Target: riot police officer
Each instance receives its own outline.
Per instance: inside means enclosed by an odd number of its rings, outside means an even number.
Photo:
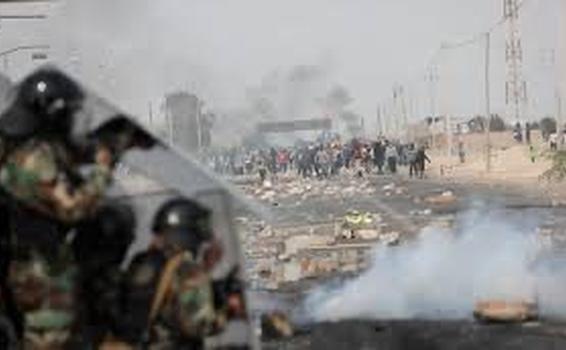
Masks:
[[[82,106],[84,95],[80,87],[73,81],[57,70],[47,69],[34,73],[20,84],[16,98],[12,106],[0,119],[0,131],[5,147],[0,172],[0,184],[5,192],[25,206],[59,221],[67,223],[76,222],[94,210],[96,201],[100,198],[110,181],[114,160],[110,150],[110,145],[96,144],[93,148],[85,146],[86,139],[77,139],[73,133],[76,116]],[[78,171],[82,163],[91,163],[94,167],[88,176],[84,176]]]
[[[0,311],[8,316],[21,339],[24,334],[24,324],[22,314],[45,303],[46,290],[59,292],[62,301],[60,310],[41,310],[33,315],[26,314],[26,325],[42,331],[47,328],[56,329],[56,336],[48,336],[61,346],[69,339],[69,328],[73,322],[73,316],[65,310],[73,307],[69,289],[76,277],[76,272],[72,262],[71,248],[66,242],[70,227],[95,212],[98,202],[110,184],[113,168],[119,156],[110,151],[110,146],[101,142],[86,143],[86,138],[78,138],[73,132],[77,116],[82,107],[85,97],[83,91],[74,81],[55,69],[45,68],[32,74],[20,83],[13,103],[0,118],[0,137],[2,141],[0,162]],[[90,165],[90,170],[86,175],[82,165]],[[47,339],[27,339],[42,343]]]
[[[93,217],[82,221],[76,228],[75,237],[72,242],[73,253],[78,267],[78,298],[80,314],[80,321],[82,349],[88,345],[96,349],[108,333],[113,333],[120,322],[120,292],[122,277],[121,265],[135,236],[136,220],[132,207],[126,203],[112,203],[108,202],[101,205]]]
[[[178,198],[167,201],[158,211],[153,222],[153,240],[149,248],[135,256],[128,270],[125,286],[125,309],[122,315],[127,315],[127,321],[121,335],[134,345],[141,338],[146,344],[164,344],[172,348],[199,349],[203,347],[205,337],[220,331],[225,323],[225,315],[216,309],[214,290],[210,272],[221,258],[221,249],[214,237],[211,224],[211,212],[206,208],[191,200],[184,198]]]

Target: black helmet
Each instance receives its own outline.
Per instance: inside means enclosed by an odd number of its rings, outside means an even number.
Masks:
[[[121,263],[135,235],[136,221],[134,212],[130,205],[119,203],[109,203],[101,206],[92,217],[81,222],[78,226],[76,232],[76,237],[73,242],[73,246],[77,259],[84,266],[97,267],[102,267],[110,265],[117,265]]]
[[[16,95],[11,107],[0,117],[0,132],[12,137],[26,137],[40,130],[47,132],[52,132],[63,135],[69,135],[73,126],[73,115],[81,106],[84,99],[84,93],[77,83],[63,73],[53,68],[43,68],[31,74],[19,84]]]
[[[165,202],[160,208],[155,216],[152,228],[155,235],[164,235],[167,242],[172,244],[189,250],[196,255],[202,243],[211,240],[213,237],[211,225],[211,211],[197,203],[189,199],[180,197]]]

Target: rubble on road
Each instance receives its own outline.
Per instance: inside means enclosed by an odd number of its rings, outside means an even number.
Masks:
[[[298,178],[293,181],[266,181],[261,185],[253,184],[243,185],[242,188],[247,195],[265,202],[279,201],[283,199],[298,197],[297,199],[301,202],[313,197],[338,198],[357,196],[369,196],[375,194],[376,191],[369,181],[364,179],[338,179],[326,180],[302,179]],[[403,193],[405,189],[398,189],[399,193]]]
[[[523,322],[535,320],[538,318],[538,308],[535,302],[519,301],[491,300],[484,300],[476,303],[473,314],[476,320],[483,322],[499,322],[508,323]]]
[[[390,183],[382,187],[382,189],[385,193],[387,191],[391,191],[395,190],[396,186],[395,183]]]
[[[336,218],[331,216],[327,221],[309,224],[273,227],[264,223],[241,219],[237,220],[241,226],[242,242],[247,264],[246,271],[252,287],[270,290],[276,289],[287,283],[333,275],[337,273],[358,273],[369,266],[369,252],[379,243],[390,246],[400,244],[401,234],[391,230],[383,220],[381,214],[353,210],[349,210],[344,216]]]
[[[282,312],[274,311],[269,313],[261,315],[261,335],[263,339],[275,339],[288,338],[293,336],[294,332],[293,328],[287,316]]]
[[[414,216],[422,216],[424,217],[429,216],[432,214],[432,210],[429,208],[422,210],[413,210],[409,212],[409,215]]]
[[[448,190],[449,191],[445,191],[440,194],[428,196],[424,199],[425,202],[432,205],[448,205],[453,204],[457,201],[457,197],[455,196],[453,192]]]
[[[407,193],[407,188],[402,186],[400,186],[392,182],[382,187],[382,191],[384,192],[385,196],[390,196],[394,194],[397,195],[402,195]]]
[[[389,232],[391,233],[384,234],[380,237],[380,241],[386,245],[391,246],[395,246],[399,244],[400,242],[400,234],[397,232]]]

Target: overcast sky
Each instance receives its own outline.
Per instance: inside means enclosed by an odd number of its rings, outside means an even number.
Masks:
[[[31,43],[50,43],[53,47],[52,58],[89,81],[94,88],[132,112],[146,114],[148,101],[157,102],[165,92],[180,88],[189,89],[204,97],[215,109],[231,109],[245,105],[246,90],[259,84],[263,77],[277,69],[284,70],[295,65],[315,65],[323,67],[327,81],[346,86],[354,99],[352,109],[374,119],[376,105],[390,97],[392,85],[397,82],[407,84],[414,98],[414,109],[422,114],[430,107],[423,79],[426,65],[441,43],[463,40],[490,27],[502,16],[502,1],[493,0],[194,0],[75,0],[54,5],[1,6],[2,13],[12,13],[46,11],[52,19],[39,23],[2,22],[0,29],[0,44],[2,48]],[[555,72],[543,53],[556,47],[557,15],[557,0],[525,0],[523,24],[525,55],[525,74],[532,82],[532,108],[542,113],[553,108],[552,89]],[[441,80],[439,102],[444,110],[459,114],[483,111],[482,47],[479,43],[439,56]],[[494,110],[503,111],[503,27],[495,31],[493,40]],[[27,55],[20,53],[10,57],[10,75],[18,77],[33,66]]]

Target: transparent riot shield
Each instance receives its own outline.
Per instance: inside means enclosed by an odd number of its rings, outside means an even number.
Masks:
[[[143,129],[155,138],[156,142],[150,147],[132,149],[126,153],[117,172],[115,185],[108,195],[117,199],[131,202],[136,209],[138,220],[137,237],[132,247],[131,254],[147,246],[149,242],[151,222],[157,208],[167,199],[180,195],[193,199],[212,210],[214,233],[221,243],[223,252],[222,259],[213,271],[213,279],[219,281],[236,276],[238,285],[245,286],[243,256],[234,223],[234,209],[243,207],[259,209],[249,202],[229,185],[211,172],[193,158],[154,136],[151,131]],[[257,343],[254,337],[254,329],[248,316],[240,316],[230,320],[222,333],[208,338],[206,342],[210,347],[239,346],[256,347]],[[119,115],[123,117],[119,110],[103,100],[90,93],[87,105],[90,122],[89,128],[98,127],[112,120],[113,116]],[[243,287],[241,297],[245,305],[249,305]],[[129,117],[131,121],[135,123],[135,118]]]
[[[135,139],[124,150],[115,171],[113,184],[106,194],[107,200],[125,202],[131,204],[135,210],[137,222],[136,238],[130,249],[129,256],[147,248],[151,238],[151,223],[156,211],[166,200],[179,195],[195,200],[212,211],[214,234],[221,244],[223,253],[221,259],[212,272],[212,281],[222,281],[230,278],[230,283],[240,285],[240,295],[243,307],[249,307],[246,296],[243,259],[239,241],[233,222],[235,208],[240,207],[256,210],[248,201],[230,186],[202,166],[197,160],[168,144],[138,122],[136,118],[123,113],[114,105],[82,86],[86,98],[73,126],[73,137],[79,139],[88,139],[96,136],[99,131],[111,125],[111,129],[118,124],[117,133],[125,132]],[[251,322],[245,309],[239,316],[228,320],[223,330],[207,338],[205,344],[211,348],[236,346],[246,348],[254,348],[258,345]],[[9,92],[6,99],[2,97],[2,87],[0,83],[0,103],[4,101],[2,110],[6,110],[13,102]],[[13,90],[8,83],[4,91]]]

